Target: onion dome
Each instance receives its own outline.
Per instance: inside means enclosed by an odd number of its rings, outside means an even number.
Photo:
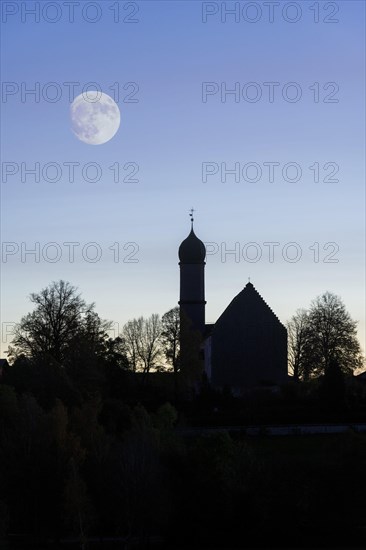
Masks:
[[[199,264],[204,263],[205,258],[206,254],[206,250],[204,244],[195,234],[193,230],[193,224],[191,231],[187,238],[182,242],[179,248],[179,255],[180,263],[185,264]]]

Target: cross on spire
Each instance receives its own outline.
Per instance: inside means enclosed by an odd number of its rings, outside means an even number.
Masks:
[[[193,215],[194,211],[195,211],[193,207],[192,207],[189,214],[191,221],[192,229],[193,227],[194,218]]]

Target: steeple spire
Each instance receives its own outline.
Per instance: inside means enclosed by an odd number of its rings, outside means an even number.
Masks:
[[[194,219],[193,215],[194,211],[195,211],[193,207],[192,207],[189,214],[191,221],[191,228],[193,231],[193,225]]]
[[[194,217],[194,208],[190,208],[189,214],[191,223],[191,229],[189,234],[181,243],[178,251],[180,271],[180,297],[179,302],[182,319],[187,317],[192,330],[197,330],[203,335],[205,331],[205,311],[204,274],[206,251],[204,243],[196,236],[193,229]]]

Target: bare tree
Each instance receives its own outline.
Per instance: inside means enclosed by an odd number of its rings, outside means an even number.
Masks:
[[[12,344],[12,355],[17,356],[22,354],[33,357],[41,355],[47,355],[61,363],[71,343],[80,329],[84,318],[92,313],[95,304],[87,305],[78,293],[76,288],[67,282],[62,280],[52,283],[38,293],[32,293],[29,298],[35,306],[34,311],[23,317],[15,329],[15,334]]]
[[[142,365],[142,371],[146,374],[154,367],[158,366],[158,361],[161,357],[160,336],[161,338],[161,321],[158,314],[153,314],[148,318],[143,320],[142,325],[142,329],[139,341],[138,342],[138,352]]]
[[[307,372],[307,367],[309,359],[308,338],[309,329],[308,312],[304,309],[299,309],[287,324],[288,340],[288,352],[289,370],[293,377],[297,381],[306,376]]]
[[[136,372],[139,366],[139,346],[140,336],[142,332],[143,320],[143,316],[138,319],[134,319],[126,323],[123,327],[121,336],[124,342],[127,355],[128,358],[133,371]]]
[[[124,341],[129,361],[134,371],[142,371],[145,375],[153,368],[158,366],[158,361],[161,357],[161,348],[160,344],[161,330],[161,321],[158,314],[153,314],[148,318],[140,317],[127,322],[124,326],[122,332],[122,337]]]
[[[167,361],[172,365],[175,376],[177,375],[179,368],[180,338],[180,311],[179,307],[174,307],[164,314],[162,318],[162,329],[161,340],[164,354]]]

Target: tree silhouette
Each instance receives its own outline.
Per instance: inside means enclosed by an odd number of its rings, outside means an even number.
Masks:
[[[305,380],[309,378],[327,373],[331,365],[337,364],[340,370],[345,374],[351,375],[353,371],[362,367],[363,360],[359,343],[357,337],[357,322],[352,320],[339,296],[326,292],[322,295],[317,297],[312,303],[309,311],[299,310],[293,318],[288,322],[289,350],[289,365],[295,378],[301,378]]]
[[[158,362],[161,357],[160,336],[161,338],[161,321],[158,314],[152,314],[149,318],[145,319],[142,324],[142,329],[139,341],[138,353],[142,364],[144,375],[150,372],[151,368],[158,366]]]
[[[309,357],[307,348],[309,333],[308,312],[300,308],[287,324],[288,344],[288,353],[289,369],[290,373],[294,378],[297,381],[306,376]]]
[[[142,329],[143,318],[141,316],[140,318],[131,320],[126,323],[123,327],[121,337],[123,341],[130,364],[134,373],[138,369],[139,363],[139,354],[138,352],[139,340]]]
[[[35,310],[23,317],[15,329],[15,335],[9,353],[13,358],[23,354],[34,358],[38,356],[49,356],[61,364],[64,359],[66,353],[82,326],[84,318],[92,314],[94,304],[87,305],[78,293],[76,288],[68,282],[62,280],[52,283],[38,293],[32,293],[29,298],[35,306]]]
[[[309,352],[312,357],[312,369],[315,374],[320,373],[325,373],[329,368],[332,362],[336,362],[345,374],[350,374],[356,369],[362,367],[362,359],[360,346],[357,337],[357,322],[352,320],[343,303],[339,297],[329,292],[325,292],[322,296],[317,297],[312,303],[309,313]]]
[[[180,337],[180,311],[178,307],[174,307],[164,314],[162,318],[162,329],[161,338],[164,354],[167,360],[172,365],[175,376],[177,375],[179,368]]]
[[[159,361],[161,357],[161,349],[160,342],[162,327],[160,318],[158,314],[153,314],[148,318],[140,317],[127,322],[123,328],[121,336],[124,342],[127,356],[134,372],[141,371],[145,375],[149,373],[151,369],[159,366]]]

